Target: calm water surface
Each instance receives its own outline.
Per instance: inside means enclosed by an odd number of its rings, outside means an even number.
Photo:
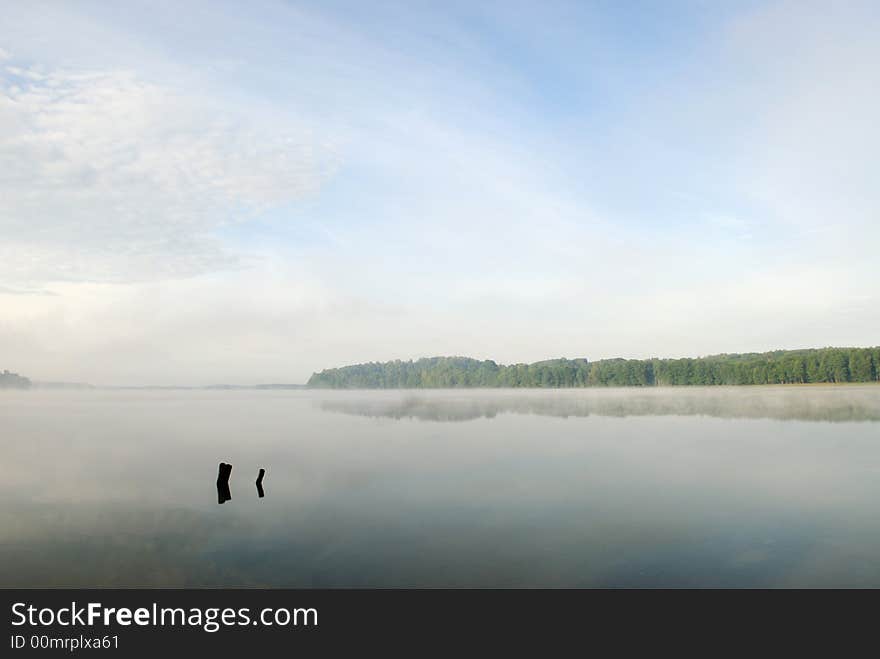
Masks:
[[[335,392],[313,391],[0,391],[0,586],[422,586],[435,587],[880,586],[880,385],[834,387],[768,387],[539,391]],[[215,482],[219,461],[232,463],[231,500],[218,506]],[[254,483],[259,467],[266,467],[265,498],[258,498]]]

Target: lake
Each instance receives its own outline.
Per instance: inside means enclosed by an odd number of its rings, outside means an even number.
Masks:
[[[548,390],[351,391],[289,390],[41,390],[0,392],[0,587],[146,586],[401,587],[880,587],[880,385]],[[217,473],[220,461],[231,463],[230,500],[218,506]],[[265,498],[258,497],[255,482],[259,468],[265,468]]]

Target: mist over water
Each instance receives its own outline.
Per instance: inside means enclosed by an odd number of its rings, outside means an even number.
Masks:
[[[0,393],[2,463],[0,467],[0,586],[553,586],[880,586],[880,386],[835,386],[536,391],[33,391]],[[218,463],[232,463],[229,500],[217,505]],[[260,468],[266,468],[263,499],[254,487]]]
[[[875,385],[855,385],[846,387],[824,386],[697,387],[667,388],[605,388],[549,390],[500,390],[436,391],[429,394],[393,392],[387,394],[377,393],[368,396],[345,396],[319,401],[322,410],[374,417],[436,421],[465,421],[480,418],[492,418],[500,414],[529,414],[558,417],[699,415],[726,418],[760,418],[813,421],[880,421],[880,399]]]

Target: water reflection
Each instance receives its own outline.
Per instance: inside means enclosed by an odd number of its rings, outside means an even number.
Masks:
[[[639,416],[694,416],[839,422],[863,421],[880,422],[880,385],[854,385],[849,386],[725,387],[698,388],[594,389],[553,391],[475,390],[466,392],[430,391],[416,393],[388,392],[367,396],[360,392],[340,392],[338,397],[316,402],[323,411],[372,417],[443,422],[458,422],[509,414],[526,414],[564,418],[598,416],[618,417]]]

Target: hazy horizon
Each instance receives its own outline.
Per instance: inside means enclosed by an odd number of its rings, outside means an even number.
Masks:
[[[207,382],[191,381],[193,382],[180,381],[173,383],[158,381],[153,382],[121,383],[89,382],[82,380],[51,380],[29,377],[34,385],[85,385],[97,388],[191,388],[195,389],[227,386],[244,388],[279,385],[288,386],[307,386],[308,376],[303,381],[285,380],[255,380],[251,381],[221,380]],[[661,360],[676,359],[698,359],[738,354],[764,354],[762,353],[714,353],[705,355],[652,356],[643,358],[622,357],[625,359],[657,359]],[[489,358],[475,358],[465,355],[428,355],[420,357],[399,360],[406,362],[415,362],[421,359],[463,358],[493,361],[500,366],[515,366],[526,362],[512,362],[505,364]],[[773,382],[766,385],[773,387],[777,386],[830,384],[834,386],[841,385],[863,385],[870,382],[858,380],[850,382],[840,382],[836,383],[822,382],[787,383]],[[373,363],[390,363],[396,360],[366,360],[361,362],[350,364],[337,364],[318,369],[309,375],[313,375],[325,370],[330,370]],[[563,360],[575,360],[584,359],[590,362],[602,361],[593,360],[586,356],[559,356],[533,362]],[[867,349],[875,346],[824,346],[823,348],[846,350],[851,349]],[[651,387],[681,387],[692,388],[699,385],[654,385]],[[30,377],[23,372],[16,374]],[[603,359],[615,359],[620,357],[602,358]],[[628,388],[633,385],[619,385]],[[802,349],[791,349],[794,352]]]
[[[39,381],[85,382],[109,386],[304,383],[314,371],[356,363],[456,354],[508,364],[556,358],[680,357],[878,343],[880,260],[880,189],[877,64],[880,59],[880,8],[869,2],[611,3],[511,3],[191,2],[178,6],[141,2],[0,2],[0,232],[0,366]]]

